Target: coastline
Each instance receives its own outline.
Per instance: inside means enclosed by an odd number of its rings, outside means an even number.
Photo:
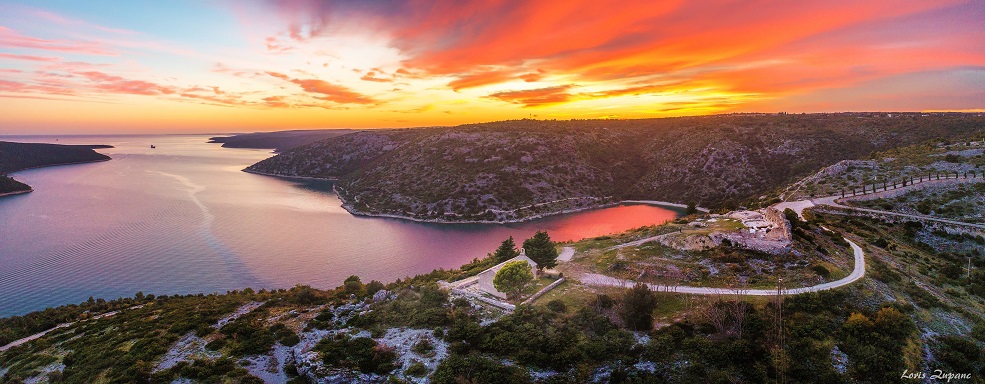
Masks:
[[[568,209],[547,212],[516,219],[500,220],[462,220],[428,219],[396,214],[363,212],[356,209],[344,199],[333,184],[333,191],[342,203],[341,207],[354,216],[399,219],[423,223],[450,224],[501,224],[520,223],[558,215],[611,207],[623,204],[640,204],[678,208],[687,208],[686,204],[652,200],[624,200]],[[331,178],[300,176],[290,176],[257,171],[246,168],[243,172],[259,175],[292,179],[298,179],[332,181],[337,181],[337,178]],[[699,211],[707,213],[710,211],[706,208],[698,207]]]
[[[19,172],[27,170],[51,167],[67,165],[79,164],[83,164],[108,161],[112,158],[105,158],[107,159],[102,159],[86,161],[72,162],[43,165],[42,165],[18,169],[7,174],[8,176],[13,174]],[[15,191],[10,192],[0,193],[0,198],[8,196],[18,195],[23,194],[30,193],[36,191],[28,185],[29,189],[25,190]]]
[[[11,175],[17,172],[34,169],[52,167],[67,165],[84,164],[102,162],[113,160],[110,157],[105,159],[92,160],[73,162],[59,163],[35,166],[23,168],[8,172],[8,175]]]
[[[24,194],[32,192],[34,192],[34,188],[29,188],[31,189],[25,190],[15,191],[3,193],[0,193],[0,198],[4,197],[9,196]]]
[[[333,190],[342,202],[342,208],[354,216],[392,218],[424,223],[451,224],[500,224],[521,223],[558,215],[611,207],[620,205],[625,203],[636,204],[640,204],[678,208],[687,206],[682,204],[665,204],[662,202],[653,201],[625,200],[593,205],[585,207],[573,208],[543,213],[516,219],[500,220],[454,220],[432,219],[425,219],[402,215],[382,213],[373,213],[358,211],[347,202],[333,187]]]
[[[336,181],[339,179],[335,178],[311,177],[305,176],[292,176],[277,174],[263,172],[259,171],[251,170],[248,168],[244,168],[242,172],[259,175],[266,176],[285,178],[294,179],[315,180],[328,181]]]

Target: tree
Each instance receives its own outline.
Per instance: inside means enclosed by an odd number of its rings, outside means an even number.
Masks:
[[[343,285],[345,292],[349,294],[359,294],[363,288],[363,284],[358,276],[353,275],[346,278]]]
[[[792,227],[799,227],[802,223],[800,219],[798,214],[793,210],[787,207],[783,212],[785,217],[790,223]]]
[[[512,235],[506,240],[504,240],[500,246],[496,250],[493,256],[496,262],[498,263],[514,258],[520,254],[517,248]]]
[[[385,289],[385,285],[382,283],[376,280],[372,280],[371,282],[365,285],[365,287],[367,294],[372,295],[381,290]]]
[[[638,283],[626,292],[618,312],[627,327],[637,331],[648,331],[652,329],[653,319],[652,312],[657,308],[657,299],[655,295],[645,284]]]
[[[533,275],[527,262],[520,260],[506,263],[494,276],[493,283],[494,287],[498,290],[505,293],[510,300],[514,300],[518,298],[521,293],[533,279]]]
[[[690,202],[687,206],[685,212],[686,215],[690,215],[698,213],[698,210],[695,202]]]
[[[524,241],[523,246],[528,257],[534,261],[537,265],[538,269],[549,268],[553,268],[557,264],[556,260],[558,253],[554,245],[546,231],[537,231],[533,237]]]

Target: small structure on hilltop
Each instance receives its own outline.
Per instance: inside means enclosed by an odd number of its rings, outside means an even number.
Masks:
[[[497,290],[494,286],[493,281],[497,272],[506,264],[515,261],[525,261],[531,269],[532,276],[537,276],[537,263],[528,257],[527,257],[523,248],[520,248],[520,255],[502,262],[478,274],[477,287],[482,292],[487,293],[499,298],[506,298],[506,294]]]

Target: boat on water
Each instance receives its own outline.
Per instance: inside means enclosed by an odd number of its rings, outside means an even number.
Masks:
[[[154,145],[150,145],[151,150],[152,149],[154,149],[157,147]]]

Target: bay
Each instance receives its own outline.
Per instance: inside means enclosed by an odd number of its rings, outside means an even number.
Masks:
[[[269,150],[231,149],[207,143],[208,136],[199,135],[129,136],[0,137],[0,140],[68,144],[110,144],[116,148],[98,150],[112,157],[112,161],[34,169],[15,173],[11,176],[32,186],[36,192],[0,198],[0,318],[84,300],[91,296],[109,299],[130,296],[139,291],[161,295],[218,292],[247,288],[287,288],[299,284],[332,289],[350,275],[387,282],[441,268],[454,268],[493,251],[508,235],[520,242],[538,230],[547,230],[555,241],[578,240],[672,220],[681,214],[679,209],[648,205],[630,204],[554,216],[522,223],[502,224],[435,224],[396,219],[353,216],[344,210],[327,181],[279,178],[245,173],[242,168],[272,155]]]

